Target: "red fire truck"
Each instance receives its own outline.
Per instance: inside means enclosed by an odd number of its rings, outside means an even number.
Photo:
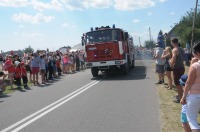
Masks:
[[[85,53],[86,61],[86,67],[90,67],[93,77],[97,77],[99,71],[105,71],[118,70],[122,71],[125,75],[127,74],[130,68],[134,68],[135,63],[134,52],[133,38],[125,31],[119,28],[115,28],[114,24],[112,28],[108,27],[110,26],[102,27],[96,27],[95,29],[91,28],[91,31],[88,32],[82,36],[82,43],[83,47],[85,44],[85,49],[86,55]]]

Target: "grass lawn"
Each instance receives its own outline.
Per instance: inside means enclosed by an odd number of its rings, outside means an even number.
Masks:
[[[160,115],[161,113],[162,123],[162,132],[184,132],[182,127],[181,125],[180,116],[181,108],[181,104],[174,103],[173,100],[174,100],[173,96],[175,96],[177,94],[176,89],[174,86],[172,90],[166,90],[168,89],[163,86],[165,85],[157,85],[157,90],[159,95]],[[186,65],[185,70],[186,68],[185,74],[189,73],[188,72],[188,68]],[[165,82],[167,82],[167,78],[165,75]],[[198,120],[200,123],[200,116],[198,116]],[[157,78],[157,73],[156,76]]]
[[[5,92],[4,90],[4,94],[9,94],[15,92],[13,91],[19,90],[15,88],[17,88],[16,85],[13,85],[14,89],[12,91],[10,86],[7,86]],[[28,81],[28,85],[30,88],[33,84],[29,82]],[[9,82],[9,80],[4,80],[7,82]],[[22,86],[21,86],[22,88],[24,87]]]

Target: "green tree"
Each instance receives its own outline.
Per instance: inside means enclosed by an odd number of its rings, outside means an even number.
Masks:
[[[25,54],[26,53],[30,53],[34,52],[34,49],[29,45],[28,47],[24,49]]]
[[[143,43],[145,43],[145,46],[144,47],[148,49],[155,48],[155,41],[151,41],[147,40]]]
[[[158,34],[159,37],[159,35],[163,36],[163,33],[161,29]]]
[[[177,38],[178,36],[180,41],[182,45],[182,46],[186,46],[184,45],[188,42],[190,43],[191,42],[192,32],[192,28],[194,12],[194,9],[192,9],[186,13],[185,16],[182,17],[180,21],[175,27],[174,32],[177,36]],[[194,37],[194,42],[199,41],[200,39],[200,10],[198,10],[197,13],[195,22]]]

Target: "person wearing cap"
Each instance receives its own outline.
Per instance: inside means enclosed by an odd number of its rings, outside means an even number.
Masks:
[[[189,124],[192,130],[192,132],[200,132],[200,127],[197,121],[198,114],[200,107],[200,72],[200,61],[194,63],[190,66],[188,74],[188,78],[185,85],[185,89],[183,93],[183,95],[180,102],[182,104],[187,104],[187,118],[189,122]],[[195,44],[193,47],[193,54],[195,58],[200,59],[200,41],[196,43]]]
[[[15,66],[15,74],[14,77],[16,86],[17,84],[17,89],[21,89],[21,73],[20,62],[18,61],[16,61],[14,62]]]
[[[161,58],[163,53],[163,48],[160,48],[162,47],[158,44],[160,43],[157,43],[156,46],[157,47],[155,52],[154,57],[156,60],[155,64],[156,62],[156,73],[158,73],[158,79],[159,79],[157,83],[155,84],[160,84],[164,83],[164,69],[165,59],[163,59]]]
[[[182,105],[181,115],[181,119],[182,125],[184,129],[185,132],[191,132],[191,129],[188,122],[187,117],[187,105],[185,104]],[[188,77],[188,75],[184,75],[186,74],[182,75],[180,79],[179,80],[181,86],[182,86],[184,92],[184,87]]]

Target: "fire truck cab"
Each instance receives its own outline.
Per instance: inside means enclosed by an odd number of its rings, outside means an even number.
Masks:
[[[125,31],[119,28],[115,28],[115,24],[111,29],[109,26],[103,27],[96,27],[94,31],[92,27],[90,31],[82,35],[82,45],[85,46],[86,67],[87,67],[91,68],[91,72],[93,76],[93,77],[97,77],[99,71],[103,71],[120,70],[125,74],[127,74],[130,68],[134,68],[135,64],[134,51],[133,38]]]

